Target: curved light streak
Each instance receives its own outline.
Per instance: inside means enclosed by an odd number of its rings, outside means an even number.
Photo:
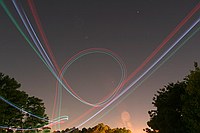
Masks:
[[[172,45],[154,62],[150,67],[135,80],[131,83],[118,95],[107,104],[101,109],[96,113],[88,119],[84,121],[84,122],[77,126],[78,128],[93,118],[101,112],[106,108],[109,106],[118,99],[124,94],[133,86],[140,80],[151,70],[167,55],[184,37],[189,33],[192,29],[193,28],[199,23],[200,19],[200,17],[184,34]],[[199,30],[200,28],[196,29]],[[186,42],[185,40],[184,44]]]
[[[168,42],[170,38],[171,40],[171,36],[172,38],[178,30],[188,21],[195,12],[199,10],[200,6],[200,3],[198,3],[196,7],[190,12],[182,22],[183,23],[180,23],[170,35],[163,41],[162,45],[161,45],[147,58],[139,68],[130,75],[124,83],[123,85],[132,79],[135,74],[141,70],[160,50],[166,43],[167,42]],[[9,11],[7,10],[6,9],[4,4],[2,0],[0,0],[0,3],[10,18],[22,35],[29,44],[31,44],[29,40],[20,28],[15,20],[12,19],[14,19],[11,14],[9,16]],[[107,105],[109,106],[111,103],[110,102],[113,102],[118,99],[117,97],[119,97],[124,94],[126,89],[124,90],[116,97],[115,97],[110,101],[109,101],[109,105],[107,103],[106,107]],[[58,77],[58,75],[54,75],[56,78],[64,88],[65,85],[62,82]],[[34,45],[30,46],[33,48],[36,53],[38,53],[38,55],[43,62],[46,63],[42,57],[41,59],[41,57],[37,51],[33,46]],[[48,64],[44,64],[47,66],[48,68]],[[134,86],[131,83],[128,87],[131,85]],[[130,86],[129,90],[131,88]],[[105,107],[105,106],[103,107],[104,109]],[[163,55],[165,56],[164,53]],[[161,60],[160,57],[159,59]],[[154,67],[153,64],[152,66]],[[152,68],[149,70],[150,71]],[[51,69],[50,71],[52,72]],[[141,75],[142,76],[144,73]]]
[[[58,70],[56,71],[60,71],[60,68],[59,68],[57,63],[55,59],[55,57],[49,45],[48,39],[47,38],[42,27],[42,25],[37,12],[35,5],[33,1],[34,0],[29,0],[27,1],[30,8],[30,10],[33,16],[38,29],[39,33],[40,34],[43,41],[50,57],[50,58],[55,66],[55,68]]]
[[[61,120],[65,120],[68,119],[68,116],[63,116],[56,118],[52,120],[49,120],[43,117],[38,116],[27,111],[25,111],[25,110],[10,102],[1,96],[0,95],[0,100],[1,100],[13,107],[22,112],[26,114],[30,114],[29,115],[42,120],[52,123],[52,122],[57,121],[61,119]]]
[[[145,60],[143,64],[134,72],[128,77],[125,83],[127,82],[140,70],[150,61],[152,57],[156,55],[158,51],[162,48],[171,37],[182,27],[183,24],[184,26],[185,22],[187,22],[190,17],[198,10],[200,6],[199,6],[200,4],[198,4],[186,17],[182,22],[182,23],[179,24],[175,29],[163,42],[152,54],[153,55],[149,56],[150,57],[146,59],[148,60]],[[74,95],[76,99],[77,97],[80,101],[82,100],[75,95],[73,93],[73,97]],[[69,91],[64,85],[63,87]],[[62,83],[61,83],[62,85],[64,84]],[[91,105],[90,103],[89,105]],[[60,80],[59,81],[60,83]]]
[[[45,62],[47,65],[47,66],[52,73],[64,88],[74,97],[81,102],[91,106],[102,106],[108,102],[109,100],[106,99],[105,102],[102,102],[98,104],[92,104],[85,101],[81,98],[71,89],[68,88],[72,88],[67,84],[67,88],[65,84],[63,84],[63,83],[58,76],[54,70],[53,72],[53,69],[51,65],[50,65],[48,60],[47,60],[42,52],[38,46],[37,40],[39,41],[39,39],[37,37],[37,36],[34,37],[32,33],[33,32],[34,33],[32,26],[31,26],[29,21],[27,17],[26,16],[25,12],[21,12],[22,9],[20,10],[16,2],[16,0],[12,0],[13,3],[20,17],[28,32],[34,42],[34,43],[39,50],[39,52],[42,56],[45,61]],[[112,56],[113,58],[118,60],[119,57]],[[37,39],[35,41],[35,39],[36,37]],[[100,50],[104,50],[106,49],[102,49]],[[48,55],[46,54],[45,54],[46,56]],[[41,44],[40,42],[38,43]],[[89,48],[88,51],[90,50]],[[28,21],[28,25],[27,23]],[[35,35],[36,35],[36,34],[33,34]],[[66,81],[65,83],[67,83]],[[32,32],[31,31],[32,29]]]
[[[55,74],[56,76],[56,72],[55,68],[47,54],[38,38],[29,20],[21,6],[21,5],[19,6],[17,5],[16,0],[12,0],[13,3],[15,8],[21,19],[25,27],[34,43],[38,50],[38,54],[39,52],[40,54],[47,65],[47,66],[54,76]]]
[[[126,71],[125,64],[123,62],[116,54],[109,50],[100,48],[90,48],[92,49],[87,49],[83,51],[82,51],[75,55],[64,64],[61,70],[60,77],[67,86],[67,88],[68,88],[72,91],[73,95],[76,94],[70,86],[66,81],[63,76],[63,75],[65,72],[70,66],[73,63],[80,58],[89,54],[98,53],[105,54],[112,57],[119,65],[121,70],[121,78],[117,86],[113,92],[108,96],[105,97],[108,97],[104,100],[94,104],[92,103],[90,103],[86,101],[77,95],[74,96],[80,101],[88,105],[96,107],[102,106],[104,105],[114,97],[119,90],[122,82],[123,82],[126,77]],[[67,90],[70,94],[72,92],[70,92]]]

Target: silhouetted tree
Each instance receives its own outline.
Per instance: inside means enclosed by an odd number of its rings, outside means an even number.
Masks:
[[[195,63],[195,70],[190,72],[190,73],[185,79],[187,85],[186,89],[186,93],[185,94],[182,98],[183,102],[183,112],[182,110],[183,119],[186,125],[188,133],[195,133],[200,132],[200,68],[199,68],[197,63]]]
[[[45,113],[45,109],[44,104],[41,99],[39,99],[35,97],[30,97],[23,91],[19,90],[20,86],[21,86],[15,79],[3,74],[4,73],[0,73],[0,126],[14,127],[21,128],[29,128],[34,127],[41,126],[45,124],[45,121],[34,117],[27,114],[22,111],[23,110],[25,110],[41,117],[46,117],[47,119],[47,115]],[[19,110],[13,107],[14,106],[15,106],[21,109],[21,110]],[[13,106],[12,106],[6,102],[9,102],[13,104]],[[0,129],[0,133],[2,131],[1,127]]]
[[[21,111],[11,106],[2,99],[5,99],[10,102],[14,103],[19,107],[23,108],[26,103],[28,96],[25,92],[18,90],[21,85],[13,78],[11,78],[8,76],[1,73],[0,74],[0,125],[2,126],[6,125],[7,126],[17,126],[22,125],[22,123],[23,115]]]
[[[195,70],[190,72],[190,73],[182,82],[172,83],[159,90],[153,99],[153,100],[152,104],[157,108],[154,110],[152,110],[148,112],[150,117],[150,121],[146,122],[150,128],[151,129],[147,128],[144,130],[148,133],[195,133],[200,132],[200,70],[196,62],[195,64]]]
[[[39,116],[41,118],[47,118],[47,115],[45,113],[45,109],[44,104],[41,99],[37,98],[33,96],[32,97],[28,97],[26,105],[25,110],[34,114],[35,115]],[[45,125],[46,124],[47,124],[45,120],[39,119],[35,117],[31,116],[27,114],[26,117],[24,124],[24,127],[29,128],[37,127],[41,127]]]
[[[88,132],[86,128],[82,128],[82,129],[81,133],[87,133]]]

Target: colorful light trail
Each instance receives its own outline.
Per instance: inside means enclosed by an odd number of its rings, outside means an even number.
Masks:
[[[156,70],[160,67],[159,63],[162,64],[171,57],[170,52],[173,51],[173,54],[194,35],[199,31],[199,26],[196,26],[199,24],[200,18],[185,32],[179,37],[175,43],[171,44],[169,48],[166,48],[162,54],[151,64],[149,64],[161,50],[177,33],[191,18],[200,8],[200,3],[197,4],[189,13],[175,28],[150,55],[144,61],[141,65],[126,78],[126,66],[118,55],[111,51],[103,48],[92,48],[84,50],[80,52],[72,57],[65,63],[61,69],[58,66],[52,51],[50,48],[47,38],[43,30],[41,23],[37,14],[35,6],[32,0],[28,0],[29,6],[35,21],[40,34],[44,42],[45,46],[44,48],[41,42],[37,36],[32,25],[27,16],[23,8],[16,0],[12,0],[13,4],[23,23],[23,24],[28,32],[27,36],[20,27],[2,0],[0,0],[1,5],[11,20],[20,33],[43,62],[57,80],[58,89],[62,87],[68,92],[75,98],[81,102],[92,107],[91,109],[84,113],[72,122],[72,124],[83,118],[95,109],[100,109],[96,113],[77,126],[78,127],[83,125],[92,119],[105,109],[115,102],[118,99],[124,95],[129,90],[133,87],[132,92],[147,78]],[[91,103],[85,100],[78,95],[70,86],[64,78],[64,74],[71,65],[77,60],[89,54],[94,54],[97,53],[104,54],[111,57],[119,64],[121,71],[121,77],[120,81],[117,86],[112,93],[105,97],[97,103]],[[53,120],[51,120],[49,124],[55,123],[59,123],[59,121],[66,120],[69,118],[65,116],[61,117],[59,112],[59,117]],[[61,98],[59,98],[58,92],[55,96],[52,118],[53,119],[57,101],[58,98],[61,103]],[[12,106],[27,113],[29,113],[23,110],[6,100],[0,97],[0,99]],[[142,70],[144,70],[134,81],[130,81]],[[35,118],[44,119],[39,117],[32,114]],[[33,43],[28,38],[29,35],[32,39]],[[196,27],[198,27],[193,33],[192,30]],[[146,70],[143,68],[148,66],[146,65],[150,65]],[[191,31],[192,35],[188,35]],[[59,108],[62,107],[60,103]],[[185,39],[182,43],[180,42]],[[45,48],[48,50],[46,52]]]

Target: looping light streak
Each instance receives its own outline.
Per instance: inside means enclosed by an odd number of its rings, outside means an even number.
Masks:
[[[71,88],[68,84],[65,85],[58,76],[55,71],[54,66],[50,60],[50,59],[46,53],[40,42],[33,29],[25,13],[21,8],[22,7],[17,5],[16,0],[12,0],[13,4],[14,4],[15,8],[27,30],[33,41],[35,45],[38,49],[39,50],[38,52],[42,55],[43,59],[45,62],[47,66],[52,73],[64,88],[74,97],[81,102],[83,102],[85,104],[92,106],[102,106],[108,102],[110,100],[105,100],[105,102],[94,104],[89,103],[80,98]],[[105,49],[99,48],[94,48],[94,50],[97,49],[100,51],[107,51],[101,53],[111,52],[107,55],[111,55],[116,61],[121,63],[123,61],[120,61],[119,57],[115,57],[116,55],[117,54],[112,54],[111,51]],[[90,54],[91,50],[90,52],[91,49],[88,49],[87,50]],[[83,50],[84,53],[86,50]],[[38,44],[39,42],[39,46]],[[42,47],[42,51],[41,49]]]
[[[49,69],[62,85],[63,87],[64,85],[64,88],[68,90],[58,77],[55,73],[55,72],[52,68],[52,64],[50,60],[45,56],[47,56],[46,52],[45,54],[41,53],[44,51],[44,48],[41,49],[42,46],[31,25],[28,19],[28,18],[23,10],[24,9],[19,9],[19,7],[17,5],[15,0],[12,0],[13,3],[21,19],[33,41],[35,45],[39,51],[36,50],[34,46],[26,36],[18,25],[16,21],[15,19],[14,21],[14,19],[9,11],[6,7],[4,3],[2,2],[1,4],[4,8],[5,9],[7,14],[8,14],[12,21],[20,32],[26,39],[29,44],[34,50],[40,58],[45,64]],[[120,61],[117,57],[112,56],[117,62],[121,62]],[[102,50],[106,51],[104,50],[106,49],[99,49],[99,51]],[[88,51],[90,50],[92,49],[88,49]],[[106,50],[110,52],[112,51]],[[126,65],[122,65],[123,67]],[[94,105],[92,106],[96,106],[98,105]],[[39,47],[38,45],[39,42]],[[106,103],[105,101],[104,104]],[[110,55],[112,55],[111,53]],[[91,103],[90,105],[92,105]],[[97,51],[97,48],[96,49]]]
[[[92,54],[97,54],[95,53],[103,54],[107,55],[111,57],[119,64],[121,71],[121,78],[113,92],[100,100],[99,102],[94,104],[95,103],[90,103],[86,101],[77,95],[78,98],[80,98],[80,100],[86,104],[94,107],[95,108],[100,107],[106,104],[114,98],[117,94],[118,93],[120,93],[121,85],[124,80],[125,80],[126,76],[126,67],[122,60],[121,60],[119,56],[116,55],[116,54],[109,50],[101,48],[91,48],[82,51],[71,57],[63,66],[61,70],[60,77],[70,90],[74,93],[75,93],[68,83],[67,82],[63,76],[64,74],[71,65],[79,59],[87,55]],[[62,97],[61,99],[62,94],[60,94],[60,99],[58,104],[59,108],[58,116],[60,116],[61,107],[61,103]],[[62,86],[57,80],[56,87],[57,89],[55,90],[62,90]],[[88,110],[86,114],[87,114],[93,110],[93,109],[88,112]],[[70,91],[69,93],[71,93]]]
[[[88,105],[96,107],[102,106],[109,102],[114,96],[115,98],[116,93],[119,91],[121,83],[123,82],[126,77],[126,70],[125,65],[121,59],[114,53],[113,52],[106,49],[98,48],[90,48],[92,49],[87,49],[80,52],[67,61],[63,66],[61,70],[60,76],[59,78],[63,80],[64,83],[63,84],[65,83],[69,89],[67,90],[70,94],[72,92],[74,95],[75,93],[68,83],[66,81],[63,76],[63,75],[65,72],[72,64],[73,63],[82,57],[87,56],[85,55],[97,53],[105,54],[112,57],[119,65],[121,70],[121,75],[122,75],[120,80],[117,86],[113,92],[108,96],[105,97],[108,97],[104,100],[94,104],[86,101],[77,95],[74,97],[76,98],[80,101]],[[70,89],[71,91],[68,90]]]
[[[125,74],[125,66],[119,57],[111,51],[103,49],[94,48],[82,51],[77,54],[65,63],[65,64],[60,71],[55,60],[52,52],[48,44],[48,41],[42,29],[42,27],[34,7],[33,1],[27,0],[39,30],[40,34],[45,42],[45,46],[49,52],[47,53],[43,47],[36,34],[22,7],[17,5],[16,0],[12,0],[16,10],[18,13],[23,23],[31,38],[34,43],[31,42],[19,26],[17,22],[12,15],[2,0],[0,0],[0,3],[3,8],[15,26],[31,47],[36,53],[57,80],[57,84],[58,84],[64,88],[74,97],[81,102],[88,105],[93,106],[93,107],[77,119],[84,117],[89,112],[100,106],[100,110],[88,119],[83,122],[77,127],[81,126],[93,118],[118,99],[127,92],[130,88],[135,86],[139,82],[139,80],[141,84],[144,80],[140,81],[140,80],[149,73],[153,73],[157,69],[156,64],[157,66],[159,62],[163,63],[168,57],[162,62],[160,61],[166,56],[174,49],[175,53],[180,46],[181,46],[199,30],[199,28],[190,36],[177,48],[174,47],[199,23],[199,19],[172,45],[147,69],[135,80],[129,84],[126,88],[122,89],[131,79],[149,63],[166,44],[181,28],[200,8],[200,1],[191,11],[175,28],[163,41],[153,52],[150,56],[148,56],[144,62],[133,72],[129,75],[127,79],[124,80]],[[97,103],[93,104],[86,101],[77,95],[73,90],[68,84],[66,80],[64,79],[63,75],[70,66],[74,62],[78,59],[88,54],[95,53],[102,53],[110,56],[119,64],[122,71],[122,77],[119,84],[111,94]],[[14,107],[11,102],[10,105]],[[19,110],[21,108],[15,107]],[[48,54],[51,56],[49,58]],[[134,90],[138,87],[136,86]]]
[[[192,10],[178,25],[164,40],[148,58],[133,72],[127,79],[127,80],[124,81],[123,86],[132,78],[153,58],[161,49],[178,31],[196,12],[200,9],[200,1]],[[110,105],[111,103],[110,104],[103,107],[100,111],[100,112],[98,112],[87,120],[83,122],[83,123],[78,126],[79,127],[80,127],[93,118],[98,114],[101,112]],[[85,115],[90,113],[91,111],[95,109],[96,108],[91,108],[93,109],[88,110],[86,114],[85,112],[84,115],[85,117]],[[82,116],[81,116],[75,120],[77,121],[81,118],[84,116]],[[196,26],[199,22],[199,20],[197,20],[195,24],[193,26],[196,24]],[[123,92],[124,94],[125,92],[123,91],[120,95],[120,96],[118,95],[120,97]],[[180,39],[176,41],[178,41],[182,40],[179,38]],[[113,103],[114,101],[113,102],[114,98],[111,102]],[[187,30],[191,30],[191,26],[190,29]],[[136,84],[135,82],[132,86],[135,84]],[[197,32],[196,30],[195,34]],[[183,45],[185,43],[184,41]],[[130,86],[129,90],[131,88]],[[118,99],[117,97],[116,101]],[[184,33],[183,36],[184,38]],[[187,32],[188,34],[188,31]]]

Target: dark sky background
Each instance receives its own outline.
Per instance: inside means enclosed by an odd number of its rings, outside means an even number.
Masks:
[[[106,0],[72,0],[34,0],[42,25],[48,39],[51,48],[60,68],[71,57],[80,51],[89,48],[106,48],[118,54],[123,60],[127,68],[127,75],[133,72],[153,51],[164,39],[185,17],[194,7],[198,4],[199,0]],[[196,61],[200,63],[200,38],[200,32],[190,39],[183,47],[146,80],[132,93],[102,118],[98,120],[99,117],[103,115],[119,101],[117,101],[87,123],[83,127],[93,126],[102,122],[112,127],[126,127],[131,129],[135,133],[141,133],[143,128],[147,127],[146,123],[149,119],[147,111],[154,108],[151,103],[154,95],[158,89],[171,82],[175,82],[184,78],[193,67],[193,62]],[[47,114],[51,117],[56,84],[56,79],[42,62],[17,30],[1,6],[0,11],[0,71],[14,78],[23,85],[21,89],[25,91],[29,94],[43,99],[46,107]],[[115,88],[121,76],[121,71],[119,65],[110,57],[103,54],[90,54],[82,58],[70,66],[69,70],[65,73],[65,77],[69,82],[75,92],[88,101],[93,103],[99,100]],[[71,122],[91,107],[78,101],[70,95],[67,91],[63,90],[62,110],[61,115],[69,115],[69,120],[61,127],[66,129],[66,124]],[[181,35],[200,15],[199,10],[183,27],[167,46],[171,45],[175,39]],[[21,0],[23,7],[35,29],[37,31],[36,25],[28,7],[26,0]],[[12,4],[11,0],[7,0],[6,3],[13,15],[20,24],[21,28],[23,26]],[[88,116],[73,124],[72,127],[78,125],[92,115],[93,113]],[[160,55],[167,47],[159,53]]]

